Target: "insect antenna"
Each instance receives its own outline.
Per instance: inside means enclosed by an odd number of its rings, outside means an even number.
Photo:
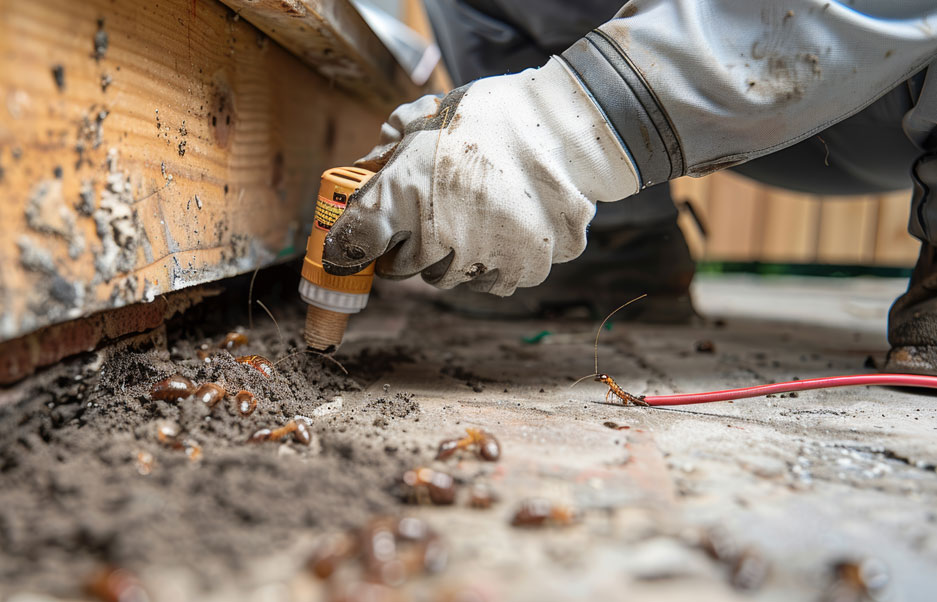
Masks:
[[[611,317],[619,311],[635,302],[647,297],[647,294],[645,293],[623,304],[607,315],[598,328],[596,333],[594,345],[595,374],[598,374],[597,345],[602,329]]]
[[[591,374],[584,376],[573,383],[570,387],[571,388],[587,378],[598,375],[598,369],[597,348],[598,342],[602,329],[611,317],[619,311],[633,303],[647,297],[646,293],[628,301],[617,308],[607,315],[598,328],[596,334],[594,344],[594,366],[595,372]]]
[[[280,328],[277,321],[270,310],[259,298],[256,302],[264,310],[274,323],[281,345],[286,346],[284,342]]]
[[[329,355],[311,349],[307,349],[294,352],[274,362],[274,366],[286,360],[301,354],[313,354],[326,359],[338,366],[347,376],[349,374],[348,370],[336,359]]]
[[[258,265],[254,271],[251,278],[249,286],[248,295],[248,310],[249,326],[249,330],[253,330],[252,296],[253,292],[254,284],[256,277],[262,265]],[[243,193],[243,187],[242,190]]]
[[[578,379],[573,383],[570,385],[570,389],[571,388],[588,378],[599,375],[597,374],[599,373],[594,373],[582,377]]]

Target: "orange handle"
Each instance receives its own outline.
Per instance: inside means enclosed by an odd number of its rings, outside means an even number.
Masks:
[[[370,264],[359,272],[348,276],[337,276],[326,273],[321,262],[326,237],[332,226],[343,213],[347,205],[347,199],[373,176],[375,172],[355,167],[331,168],[323,173],[317,201],[313,228],[307,242],[307,249],[302,269],[302,277],[311,283],[327,289],[354,294],[364,294],[370,291],[374,275],[374,263]]]

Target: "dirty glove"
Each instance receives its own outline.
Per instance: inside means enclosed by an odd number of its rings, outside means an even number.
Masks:
[[[560,60],[553,58],[543,68],[479,80],[441,98],[428,96],[396,110],[382,130],[381,144],[359,163],[369,168],[384,167],[350,201],[347,209],[325,238],[324,267],[333,274],[350,274],[377,259],[376,272],[383,277],[404,278],[421,273],[425,280],[443,289],[468,281],[473,289],[508,296],[519,286],[533,286],[545,280],[551,265],[576,258],[585,248],[587,226],[594,214],[596,201],[612,201],[629,196],[639,189],[637,174],[628,153],[576,76]]]

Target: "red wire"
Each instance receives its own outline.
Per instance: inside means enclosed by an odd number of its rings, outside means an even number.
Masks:
[[[917,387],[937,389],[937,377],[907,374],[864,374],[858,375],[826,377],[769,384],[743,388],[711,392],[648,396],[642,399],[652,406],[669,406],[724,401],[781,393],[837,387],[867,385]]]

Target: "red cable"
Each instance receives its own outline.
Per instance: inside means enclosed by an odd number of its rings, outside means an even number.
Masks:
[[[648,396],[641,398],[651,406],[669,406],[724,401],[781,393],[837,387],[867,385],[917,387],[937,389],[937,377],[907,374],[865,374],[858,375],[827,377],[776,383],[736,389],[703,393],[695,393]]]

